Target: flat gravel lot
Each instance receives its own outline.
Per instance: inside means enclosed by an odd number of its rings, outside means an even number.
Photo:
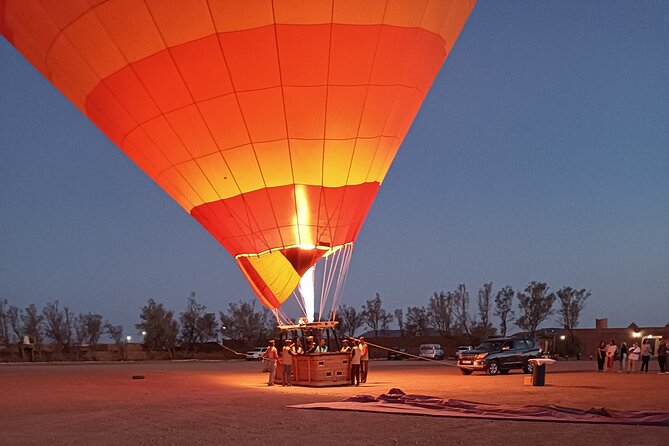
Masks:
[[[549,367],[544,388],[523,385],[524,374],[517,372],[495,377],[478,374],[462,376],[452,361],[433,362],[372,360],[367,384],[356,387],[318,388],[267,386],[267,374],[260,371],[261,363],[238,360],[205,362],[70,363],[50,364],[0,364],[0,445],[212,445],[216,444],[265,445],[313,444],[320,445],[424,445],[531,444],[590,445],[617,444],[669,445],[669,428],[655,427],[483,420],[369,413],[291,409],[286,405],[325,401],[334,401],[358,394],[380,395],[395,387],[411,393],[489,403],[525,404],[553,404],[578,408],[603,407],[616,409],[669,411],[669,374],[660,375],[654,362],[649,374],[598,373],[593,361],[563,361]],[[143,375],[145,379],[133,380],[132,375]]]

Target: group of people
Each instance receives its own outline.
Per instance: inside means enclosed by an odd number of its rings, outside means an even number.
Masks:
[[[280,354],[277,348],[275,340],[270,340],[266,351],[262,354],[261,359],[266,362],[269,373],[268,386],[273,386],[275,380],[277,363],[282,363],[282,386],[290,386],[291,375],[292,371],[292,356],[303,354],[318,353],[325,353],[329,351],[325,339],[320,339],[317,344],[312,336],[309,336],[306,341],[307,345],[306,350],[302,348],[302,344],[299,338],[296,338],[294,342],[290,339],[285,340]],[[350,340],[344,339],[340,351],[342,353],[346,353],[350,355],[350,376],[351,384],[357,386],[361,383],[365,383],[367,379],[369,358],[368,346],[363,336],[358,339],[352,338]]]
[[[617,361],[619,364],[619,372],[635,373],[637,361],[641,360],[641,366],[639,372],[648,373],[649,364],[653,352],[649,339],[644,339],[640,346],[635,340],[628,348],[626,341],[622,343],[619,347],[614,339],[607,343],[603,340],[601,340],[596,350],[596,355],[599,372],[612,372]],[[660,373],[669,373],[669,365],[667,362],[667,351],[669,348],[669,339],[662,339],[659,343],[657,351],[657,357]]]
[[[350,341],[345,339],[342,341],[342,345],[340,352],[350,354],[350,360],[351,370],[350,377],[350,384],[357,386],[361,383],[366,383],[368,373],[369,355],[368,346],[363,336],[358,339],[351,338]]]

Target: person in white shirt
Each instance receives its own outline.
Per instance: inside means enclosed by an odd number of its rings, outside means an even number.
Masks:
[[[635,372],[635,365],[639,358],[641,351],[641,349],[636,342],[633,342],[631,346],[628,351],[628,364],[627,373]]]
[[[618,348],[614,340],[610,340],[612,341],[607,345],[606,350],[606,372],[612,372],[614,367],[615,359],[616,354],[618,350]]]
[[[295,353],[295,350],[290,339],[286,339],[285,344],[282,350],[281,360],[282,364],[282,386],[290,386],[291,375],[292,367],[292,357]]]
[[[359,347],[361,351],[361,367],[360,365],[361,381],[362,383],[366,383],[368,373],[369,357],[368,346],[365,341],[364,337],[361,336],[359,340]]]

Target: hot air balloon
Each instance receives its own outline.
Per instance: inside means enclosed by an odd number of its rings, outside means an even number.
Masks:
[[[322,288],[317,318],[323,318],[327,303],[336,308],[356,237],[393,159],[421,103],[474,6],[475,0],[6,0],[0,1],[0,33],[171,197],[195,218],[235,259],[259,299],[282,321],[288,320],[280,306],[296,292],[309,322],[316,312],[313,301],[314,265],[324,265],[316,277]]]

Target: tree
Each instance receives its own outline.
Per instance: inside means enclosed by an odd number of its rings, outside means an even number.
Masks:
[[[398,308],[394,310],[394,316],[398,323],[399,328],[401,337],[404,337],[404,323],[403,312],[401,308]]]
[[[178,333],[178,324],[174,319],[174,314],[172,310],[165,309],[161,303],[157,303],[154,299],[149,299],[147,305],[143,307],[140,316],[143,322],[136,324],[136,328],[141,331],[147,333],[144,336],[144,342],[150,352],[155,350],[159,351],[166,350],[173,359]]]
[[[215,338],[218,330],[218,324],[214,313],[205,313],[206,307],[196,302],[195,297],[195,292],[192,292],[187,301],[186,310],[180,314],[181,330],[182,340],[186,345],[189,350],[195,351],[196,344]]]
[[[482,336],[484,339],[488,337],[491,325],[489,316],[491,304],[491,298],[492,282],[487,282],[489,283],[484,283],[483,287],[478,290],[478,305],[480,321],[480,325],[482,332]]]
[[[549,286],[546,283],[533,281],[524,289],[525,293],[521,292],[517,292],[517,297],[519,302],[520,316],[516,321],[516,325],[527,332],[533,337],[536,333],[537,327],[551,315],[553,314],[552,306],[556,299],[555,293],[548,293]]]
[[[454,312],[457,324],[464,334],[469,338],[471,338],[471,327],[474,323],[468,312],[469,300],[469,294],[464,284],[459,284],[454,294]]]
[[[495,300],[495,310],[494,315],[500,317],[500,324],[501,336],[506,336],[507,332],[507,325],[513,320],[514,312],[512,308],[513,299],[515,292],[510,286],[506,286],[497,293]]]
[[[352,307],[349,307],[344,304],[341,304],[337,312],[337,316],[339,320],[339,330],[343,337],[353,337],[358,329],[364,324],[362,316]]]
[[[103,327],[105,333],[106,333],[114,340],[115,344],[119,347],[123,360],[127,360],[127,353],[125,343],[123,337],[123,326],[119,325],[114,325],[106,321]]]
[[[8,348],[11,341],[11,335],[9,319],[8,312],[8,301],[5,299],[0,299],[0,342]]]
[[[263,313],[255,310],[256,300],[249,302],[229,303],[227,313],[220,312],[221,327],[225,327],[225,334],[235,340],[252,341],[260,341],[264,331],[265,331]]]
[[[406,325],[405,323],[406,330],[409,336],[420,336],[424,335],[428,327],[428,317],[426,309],[423,307],[408,307],[406,317]]]
[[[578,326],[580,314],[584,306],[585,302],[591,295],[590,291],[583,289],[579,290],[575,290],[570,287],[563,287],[555,293],[560,302],[560,307],[558,310],[558,314],[560,317],[560,321],[565,329],[569,332],[570,338],[570,345],[575,343],[574,329]]]
[[[85,341],[87,334],[87,330],[84,317],[81,313],[75,317],[73,324],[74,328],[75,340],[76,344],[81,346]]]
[[[200,334],[200,342],[205,342],[217,339],[219,330],[218,323],[215,313],[210,312],[202,315],[202,316],[198,321],[198,330]]]
[[[23,333],[28,336],[35,344],[39,348],[42,344],[42,325],[44,317],[40,313],[35,304],[31,304],[24,309],[24,314],[21,315],[21,319],[23,327]]]
[[[87,343],[91,346],[96,346],[104,330],[102,316],[98,314],[89,313],[85,315],[81,314],[74,318],[73,323],[76,344],[80,346],[80,348],[76,350],[76,360],[78,360],[83,346]],[[122,326],[119,335],[122,336]],[[112,329],[112,333],[116,332]]]
[[[448,336],[450,335],[453,316],[453,293],[441,291],[439,293],[435,292],[433,294],[429,299],[427,310],[428,322],[429,326],[438,331],[441,336]]]
[[[45,306],[42,312],[46,336],[51,339],[62,347],[64,351],[67,351],[72,341],[72,324],[74,316],[67,307],[60,309],[58,300],[52,302],[48,302]]]
[[[278,330],[277,321],[275,315],[267,307],[263,306],[261,308],[261,324],[260,339],[272,339],[276,338],[278,334]]]
[[[363,305],[361,314],[364,322],[374,333],[376,338],[379,334],[379,330],[387,330],[389,324],[392,322],[393,316],[385,311],[382,307],[382,301],[378,292],[372,300],[367,300],[365,305]]]
[[[23,332],[23,328],[21,323],[23,316],[23,311],[15,306],[10,306],[8,310],[6,315],[8,323],[15,338],[18,343],[21,344],[21,337]]]
[[[90,312],[83,316],[83,323],[85,327],[85,339],[88,340],[88,343],[93,346],[97,345],[103,330],[103,317],[99,314],[94,314]]]

